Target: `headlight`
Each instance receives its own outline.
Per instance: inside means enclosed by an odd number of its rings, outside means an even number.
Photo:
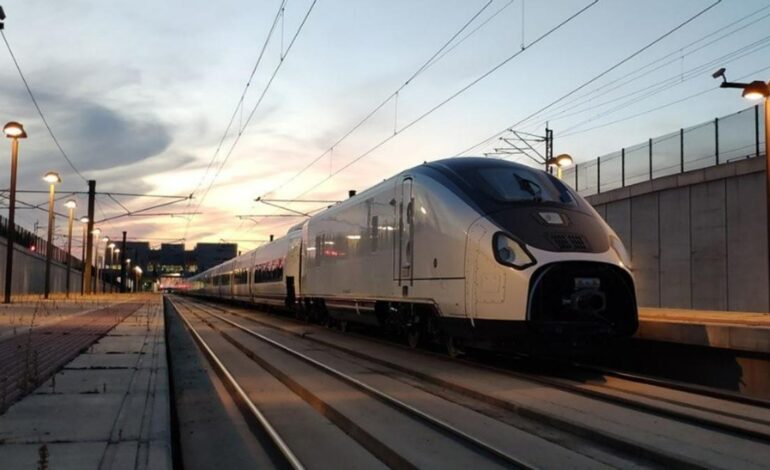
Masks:
[[[514,240],[501,232],[495,235],[493,239],[493,249],[495,258],[499,263],[513,267],[517,269],[523,269],[533,265],[536,263],[535,259],[532,257],[522,244]]]
[[[623,244],[618,237],[614,235],[609,236],[610,241],[610,245],[612,249],[621,261],[622,266],[623,266],[630,270],[631,268],[631,262],[630,257],[627,252]]]

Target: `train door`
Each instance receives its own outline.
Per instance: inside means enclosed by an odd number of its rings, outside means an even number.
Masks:
[[[302,238],[300,233],[296,233],[290,236],[288,252],[286,256],[284,268],[284,279],[286,291],[286,304],[288,308],[293,308],[296,300],[300,292],[301,267],[302,261]]]
[[[398,277],[399,285],[404,286],[407,284],[411,285],[413,281],[414,237],[414,213],[413,178],[407,177],[402,180],[399,196],[400,200],[398,205],[399,211],[398,252]]]

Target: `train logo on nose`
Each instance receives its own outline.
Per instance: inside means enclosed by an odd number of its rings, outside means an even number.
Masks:
[[[548,224],[555,225],[564,225],[565,223],[564,219],[560,213],[554,212],[539,212],[539,215],[542,220]]]

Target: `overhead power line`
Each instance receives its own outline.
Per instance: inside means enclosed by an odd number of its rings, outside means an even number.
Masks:
[[[17,71],[33,104],[45,126],[49,134],[62,156],[77,175],[85,181],[88,181],[80,172],[73,163],[61,145],[48,122],[31,89],[28,82],[23,73],[16,57],[7,39],[4,31],[0,29],[0,33]]]
[[[361,119],[344,134],[340,137],[325,150],[293,175],[265,194],[270,195],[280,190],[303,174],[323,158],[333,152],[334,148],[338,146],[367,122],[386,105],[395,99],[397,100],[399,93],[416,79],[420,75],[431,66],[443,57],[449,51],[448,47],[491,5],[492,0],[490,0],[477,11],[440,47],[394,91],[372,109]],[[500,12],[506,7],[502,7],[481,25],[485,24]],[[469,37],[467,36],[455,44],[452,49]]]
[[[207,188],[202,195],[196,208],[193,212],[198,212],[217,179],[239,142],[245,130],[249,125],[256,112],[259,108],[279,71],[283,65],[305,25],[318,0],[313,0],[306,12],[294,35],[283,53],[280,61],[274,69],[269,79],[263,89],[257,101],[251,110],[243,126],[239,128],[238,132],[228,151]],[[185,229],[185,238],[194,217],[191,217]]]
[[[632,70],[582,95],[564,101],[560,104],[552,108],[549,114],[540,117],[538,122],[533,124],[528,123],[522,125],[536,127],[541,126],[545,123],[595,110],[607,104],[626,99],[635,94],[642,93],[663,83],[668,83],[668,86],[632,101],[635,102],[681,83],[699,73],[693,69],[687,72],[682,71],[668,79],[643,88],[600,103],[594,103],[595,96],[600,95],[605,96],[615,90],[624,89],[634,82],[669,65],[681,60],[757,23],[770,17],[770,13],[764,15],[723,34],[718,37],[700,45],[693,49],[689,48],[694,45],[700,43],[761,12],[767,10],[770,6],[765,6],[702,37],[673,52],[667,54]],[[737,60],[748,54],[756,52],[761,48],[767,38],[743,47],[714,61],[720,62]],[[707,63],[701,67],[712,67]],[[691,74],[689,78],[683,78],[687,74]],[[564,130],[559,134],[564,136]]]
[[[468,90],[535,45],[539,43],[591,8],[598,3],[598,0],[594,0],[538,37],[520,50],[511,55],[451,95],[428,110],[367,150],[359,155],[318,183],[301,193],[296,198],[302,197],[320,186],[356,163],[366,157],[391,140],[430,115]]]
[[[194,195],[200,188],[208,175],[211,168],[219,153],[240,109],[241,109],[250,86],[253,79],[265,54],[266,50],[275,31],[279,20],[283,15],[286,3],[286,0],[283,0],[280,5],[266,36],[256,61],[246,82],[240,97],[235,107],[223,134],[209,162],[203,175],[193,191]]]
[[[476,148],[489,142],[510,129],[519,127],[523,123],[551,108],[560,102],[566,99],[615,70],[652,47],[698,18],[719,4],[722,0],[717,0],[686,20],[645,45],[631,54],[565,94],[520,120],[472,146],[454,155],[455,157],[460,156],[469,152]]]

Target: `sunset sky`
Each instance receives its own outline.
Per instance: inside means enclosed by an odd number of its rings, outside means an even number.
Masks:
[[[6,14],[5,35],[49,124],[65,152],[86,179],[97,179],[97,191],[194,196],[193,200],[152,212],[200,213],[193,216],[125,217],[100,225],[112,237],[126,229],[130,237],[158,243],[184,240],[190,249],[198,241],[236,241],[243,250],[303,219],[269,218],[238,219],[236,215],[281,213],[254,201],[257,196],[342,200],[349,189],[362,190],[410,166],[460,153],[558,99],[712,4],[713,0],[600,1],[534,45],[538,37],[593,2],[589,0],[388,0],[288,0],[241,106],[236,108],[282,2],[278,0],[161,1],[49,0],[0,0]],[[724,65],[729,80],[770,78],[770,1],[724,0],[692,22],[566,100],[516,128],[541,134],[547,120],[555,133],[555,151],[571,153],[578,162],[749,106],[739,93],[720,89],[710,73]],[[30,137],[21,143],[19,189],[46,190],[41,174],[56,169],[64,180],[57,191],[85,191],[86,183],[67,163],[40,120],[4,44],[0,44],[0,121],[22,121]],[[17,224],[45,233],[46,213],[41,210],[17,210]],[[331,150],[327,150],[401,86],[440,50],[438,56],[371,117]],[[416,123],[409,124],[519,51],[516,57]],[[117,202],[100,196],[96,220],[121,213]],[[118,201],[133,211],[159,203],[160,199],[123,197]],[[7,189],[10,165],[0,165],[0,187]],[[24,194],[19,199],[36,204],[45,202],[45,195]],[[493,140],[468,152],[477,156],[497,145]],[[477,17],[443,50],[444,45],[477,13]],[[301,211],[319,208],[319,204],[291,205]],[[79,195],[78,217],[85,214],[85,199]],[[296,178],[297,172],[316,159],[317,163]],[[57,232],[65,233],[65,220],[59,217]],[[291,49],[286,50],[312,5]],[[0,155],[10,153],[7,140]]]

